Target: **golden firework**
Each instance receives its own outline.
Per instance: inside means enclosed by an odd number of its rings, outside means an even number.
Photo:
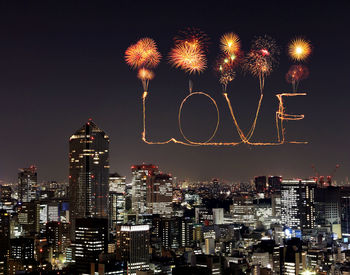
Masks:
[[[227,33],[222,36],[220,41],[221,43],[221,50],[226,53],[230,55],[233,55],[240,51],[240,40],[238,36],[234,33]]]
[[[175,46],[171,51],[169,55],[170,62],[174,67],[183,69],[187,72],[191,73],[202,72],[206,67],[207,62],[205,55],[202,50],[198,47],[194,46],[193,44],[184,42]]]
[[[132,45],[126,50],[125,55],[125,59],[127,64],[134,68],[138,68],[143,67],[152,68],[156,67],[159,63],[162,55],[158,51],[157,45],[153,39],[149,38],[141,38],[137,43]]]
[[[143,68],[142,68],[138,71],[138,75],[137,75],[139,79],[144,80],[152,80],[154,77],[154,73],[150,70]]]
[[[292,40],[288,46],[288,51],[290,56],[293,60],[300,61],[304,60],[310,55],[311,51],[311,44],[306,40],[302,38],[295,38],[297,39]]]

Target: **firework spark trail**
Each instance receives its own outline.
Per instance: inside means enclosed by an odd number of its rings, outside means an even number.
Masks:
[[[138,72],[138,77],[142,82],[144,91],[148,91],[149,83],[149,81],[153,79],[154,77],[154,73],[150,70],[143,68],[141,68]]]

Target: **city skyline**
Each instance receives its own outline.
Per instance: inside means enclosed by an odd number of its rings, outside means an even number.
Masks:
[[[3,39],[0,54],[1,87],[6,103],[0,112],[3,122],[2,142],[0,164],[0,180],[15,181],[18,167],[38,166],[39,181],[68,181],[67,161],[68,157],[67,142],[71,132],[91,117],[111,136],[110,155],[111,170],[130,178],[130,165],[137,163],[155,163],[181,180],[185,178],[203,180],[215,177],[228,180],[246,181],[258,175],[282,175],[286,178],[298,176],[304,178],[314,175],[311,165],[315,164],[320,174],[329,175],[337,163],[341,166],[335,178],[338,182],[345,181],[350,163],[349,152],[350,129],[344,122],[349,115],[347,106],[349,84],[346,78],[349,68],[343,65],[350,59],[345,46],[348,38],[342,34],[342,25],[346,25],[344,14],[349,4],[343,4],[344,9],[330,3],[316,6],[312,3],[294,4],[287,8],[282,4],[256,4],[252,9],[246,4],[217,3],[206,10],[196,3],[187,4],[187,9],[175,5],[164,18],[165,7],[155,7],[142,4],[96,4],[88,1],[81,5],[65,4],[57,8],[54,4],[37,4],[20,6],[14,3],[2,5],[0,13],[3,26],[0,31]],[[211,69],[218,47],[219,38],[224,32],[235,31],[241,36],[244,48],[248,50],[250,41],[257,35],[268,34],[276,38],[282,50],[280,66],[266,81],[266,89],[261,118],[257,124],[256,139],[274,138],[275,133],[273,116],[277,106],[276,93],[290,88],[283,78],[291,63],[284,51],[289,40],[298,35],[304,36],[311,41],[314,51],[308,64],[310,71],[310,78],[302,83],[299,90],[308,92],[307,97],[288,101],[287,108],[296,113],[304,113],[306,117],[302,122],[291,122],[287,124],[287,138],[295,137],[307,140],[309,145],[285,145],[277,147],[255,148],[243,145],[235,148],[190,148],[179,145],[152,146],[142,143],[141,86],[134,73],[125,65],[123,55],[127,47],[141,37],[150,36],[156,40],[164,58],[150,87],[149,108],[155,111],[149,115],[148,134],[154,138],[164,139],[179,135],[176,119],[179,103],[187,95],[188,77],[182,72],[171,68],[165,60],[177,31],[188,26],[199,27],[211,37],[209,57],[209,67],[202,75],[193,77],[194,89],[208,92],[218,102],[223,121],[217,138],[231,138],[234,131],[227,107],[222,99],[220,86]],[[245,129],[249,127],[257,100],[258,84],[256,78],[239,76],[231,86],[229,93],[242,125]],[[203,122],[213,123],[216,114],[210,111],[203,118],[196,115],[209,104],[200,98],[192,101],[193,113],[184,111],[185,131],[196,138],[201,138],[211,131]],[[174,24],[180,13],[189,19],[182,24]],[[234,16],[221,15],[223,8],[235,10]],[[273,20],[283,18],[281,27]],[[208,19],[216,17],[215,24],[208,23]],[[191,125],[198,125],[195,132],[191,132]],[[126,10],[135,12],[131,19]],[[128,28],[122,27],[122,22],[128,22]]]

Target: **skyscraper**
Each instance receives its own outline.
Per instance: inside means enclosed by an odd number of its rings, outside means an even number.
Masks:
[[[107,218],[108,208],[108,189],[109,167],[109,138],[104,131],[99,128],[90,120],[86,123],[71,136],[69,142],[69,189],[70,211],[70,217],[72,228],[71,232],[74,233],[75,223],[75,219],[91,217],[94,218]]]
[[[153,177],[154,175],[158,174],[158,167],[154,165],[150,164],[148,165],[144,164],[142,165],[135,165],[131,167],[132,171],[132,208],[135,213],[140,214],[152,214],[152,209],[149,208],[149,205],[147,205],[147,201],[150,201],[152,196],[151,190],[147,191],[152,187]]]
[[[291,228],[300,229],[309,229],[314,228],[315,224],[315,207],[314,203],[316,183],[314,180],[301,180],[298,179],[294,180],[283,180],[281,187],[281,212],[282,224],[283,224]]]
[[[19,169],[21,170],[18,174],[18,193],[19,201],[20,203],[25,202],[29,202],[33,199],[35,199],[35,194],[34,187],[36,187],[37,183],[37,176],[36,167],[33,165],[28,168]]]
[[[127,196],[126,191],[126,176],[120,176],[117,172],[109,175],[109,226],[111,231],[115,233],[116,225],[124,223],[125,206],[126,196]]]
[[[149,266],[149,242],[150,236],[149,225],[121,226],[117,225],[117,235],[116,239],[117,243],[116,248],[116,252],[117,260],[126,262],[128,266],[128,274],[135,274],[136,270],[143,269],[147,269]]]

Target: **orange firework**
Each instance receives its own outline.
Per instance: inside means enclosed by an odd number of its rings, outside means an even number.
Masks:
[[[230,55],[235,54],[240,51],[240,40],[238,36],[234,33],[227,33],[223,35],[220,40],[221,44],[221,50],[226,53]]]
[[[141,38],[137,43],[132,45],[126,50],[125,55],[125,59],[127,64],[134,68],[138,68],[143,67],[152,68],[156,67],[159,63],[162,55],[158,51],[157,45],[153,39],[149,38]]]
[[[206,67],[207,61],[204,52],[198,47],[196,47],[191,44],[185,42],[175,46],[171,51],[169,55],[170,62],[174,67],[182,69],[191,74],[191,73],[202,72]]]
[[[142,81],[143,87],[145,92],[147,92],[149,84],[149,81],[153,79],[154,77],[154,73],[152,71],[145,68],[140,68],[138,72],[138,78]]]
[[[185,43],[191,46],[199,49],[207,53],[209,41],[209,37],[202,31],[200,29],[191,27],[181,31],[179,31],[178,35],[174,37],[175,46],[181,45]]]
[[[298,61],[302,61],[306,59],[307,59],[311,52],[311,44],[306,40],[302,38],[297,38],[293,40],[292,40],[288,46],[288,51],[291,58],[292,59]]]

